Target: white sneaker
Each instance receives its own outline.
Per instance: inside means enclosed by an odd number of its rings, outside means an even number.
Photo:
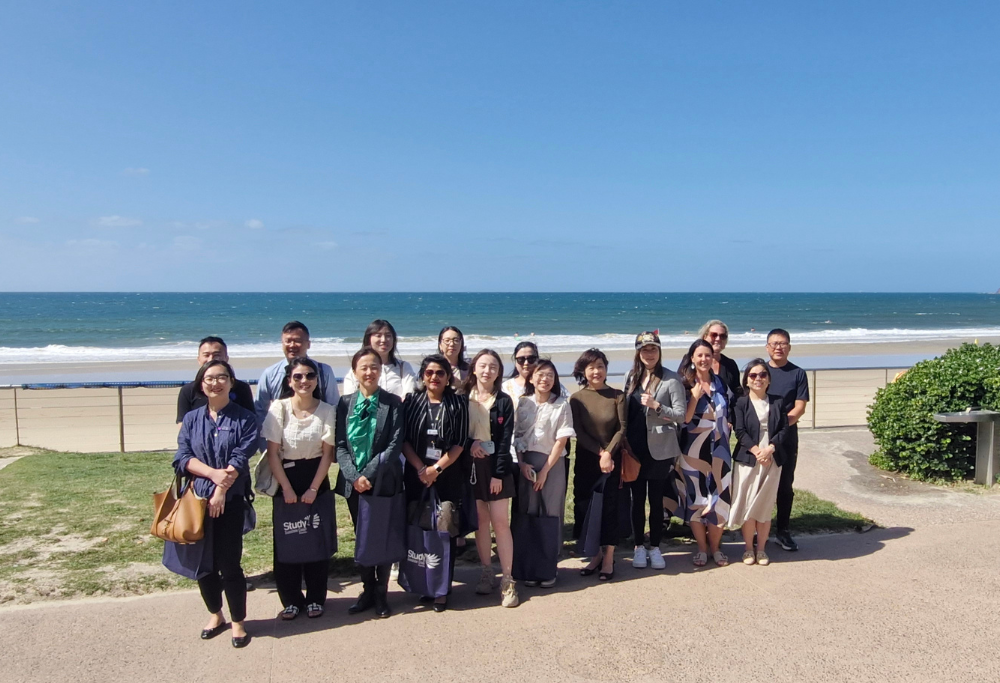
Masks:
[[[647,549],[643,546],[639,546],[635,548],[634,553],[632,566],[638,569],[647,567],[648,558]]]
[[[665,568],[665,561],[659,547],[653,547],[649,552],[649,560],[651,568],[655,570],[661,570]]]

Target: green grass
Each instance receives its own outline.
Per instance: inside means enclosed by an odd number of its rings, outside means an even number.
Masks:
[[[125,453],[88,454],[39,452],[16,461],[0,471],[0,603],[98,594],[131,595],[194,585],[160,567],[162,543],[149,535],[153,492],[164,490],[172,480],[171,453]],[[793,528],[799,533],[853,530],[869,522],[864,517],[843,511],[805,491],[797,491],[792,517]],[[244,538],[244,568],[249,576],[268,576],[272,564],[271,499],[260,495],[255,501],[258,529]],[[332,572],[340,575],[353,573],[353,530],[344,499],[336,498],[339,550],[332,563]],[[569,493],[565,518],[569,528],[573,522],[572,497]],[[463,558],[475,561],[475,550],[471,538]],[[687,527],[680,527],[677,535],[683,539]]]

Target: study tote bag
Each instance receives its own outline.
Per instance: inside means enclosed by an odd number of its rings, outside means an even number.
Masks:
[[[447,531],[438,531],[437,517],[438,497],[433,485],[424,492],[419,509],[423,508],[423,500],[429,497],[432,514],[432,530],[425,530],[420,524],[418,518],[412,517],[407,522],[407,550],[405,560],[400,563],[399,584],[405,591],[423,596],[434,597],[442,597],[448,594],[450,583],[451,537]]]
[[[327,491],[317,497],[311,505],[301,502],[286,504],[282,496],[274,496],[273,501],[273,523],[275,558],[278,562],[290,564],[301,564],[328,560],[337,550],[336,526],[333,491]]]
[[[150,534],[165,541],[183,544],[194,543],[204,537],[204,522],[207,505],[207,500],[196,496],[191,478],[182,479],[181,475],[176,475],[172,484],[165,492],[153,494],[154,513]]]
[[[610,474],[604,474],[598,480],[594,487],[590,502],[584,520],[581,533],[577,545],[577,553],[582,557],[594,557],[601,553],[601,533],[603,509],[604,488]]]
[[[558,558],[561,540],[560,517],[548,515],[543,499],[539,499],[538,516],[525,512],[517,514],[512,525],[513,545],[513,559],[512,574],[515,579],[525,581],[548,581],[556,578]]]
[[[162,565],[172,572],[188,579],[197,580],[213,572],[214,566],[213,533],[213,525],[209,522],[205,527],[205,532],[201,540],[188,544],[180,544],[168,541],[164,543],[162,558]]]
[[[406,557],[406,538],[407,526],[405,494],[401,492],[392,496],[358,495],[358,500],[355,549],[354,559],[357,564],[364,567],[371,567],[403,561]]]

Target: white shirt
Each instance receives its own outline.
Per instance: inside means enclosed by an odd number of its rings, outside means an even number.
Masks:
[[[537,404],[535,395],[522,397],[515,411],[514,442],[517,453],[532,451],[550,454],[558,439],[575,437],[572,414],[568,401],[561,396],[542,404]]]
[[[391,365],[383,364],[378,384],[380,388],[401,398],[416,391],[416,375],[411,365],[405,361],[401,361],[401,365]],[[352,370],[343,379],[343,395],[348,395],[358,391],[358,382]]]
[[[303,460],[321,457],[323,442],[335,447],[335,407],[321,400],[313,414],[300,419],[295,416],[290,405],[291,397],[272,402],[264,421],[262,432],[266,441],[281,444],[280,456],[284,460]]]

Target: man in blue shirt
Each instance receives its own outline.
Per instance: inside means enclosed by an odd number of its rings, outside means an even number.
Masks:
[[[258,383],[255,410],[259,425],[263,425],[271,403],[280,397],[287,367],[290,361],[297,357],[306,356],[311,344],[308,328],[302,322],[290,321],[282,328],[282,349],[285,355],[285,360],[280,361],[265,369]],[[339,400],[339,391],[336,377],[331,367],[325,363],[317,362],[320,371],[318,379],[320,392],[325,402],[335,406]],[[261,437],[260,451],[266,451],[266,441]]]

